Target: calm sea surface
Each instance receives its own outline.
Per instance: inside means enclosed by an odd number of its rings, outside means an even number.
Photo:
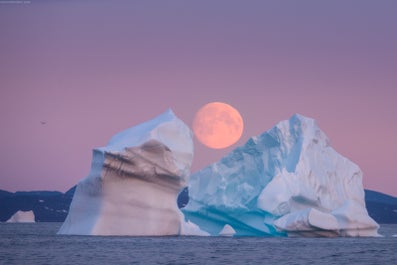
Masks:
[[[397,235],[397,225],[382,225],[380,231],[385,237],[379,238],[267,238],[249,237],[235,238],[213,237],[152,237],[74,236],[56,235],[61,223],[12,224],[8,223],[0,223],[0,264],[242,264],[368,264],[397,264],[397,238],[391,235]]]

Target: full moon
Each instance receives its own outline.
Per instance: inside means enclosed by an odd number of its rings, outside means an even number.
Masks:
[[[195,135],[201,143],[210,148],[219,149],[225,148],[233,144],[239,140],[242,134],[244,126],[243,124],[243,120],[240,114],[236,109],[229,105],[221,102],[213,102],[205,105],[199,109],[195,116],[192,127]]]

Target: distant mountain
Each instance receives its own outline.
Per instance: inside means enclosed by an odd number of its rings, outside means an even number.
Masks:
[[[369,214],[373,219],[379,223],[387,224],[390,223],[397,223],[397,198],[389,195],[374,191],[369,190],[365,190],[365,195],[366,207]]]
[[[42,191],[20,192],[11,193],[11,192],[0,190],[0,222],[5,222],[15,213],[20,210],[25,211],[33,210],[35,216],[36,222],[63,222],[67,216],[76,186],[74,186],[65,193],[63,193],[56,191]],[[370,190],[365,190],[365,196],[366,206],[370,216],[377,222],[381,224],[397,224],[397,198],[386,194]],[[182,208],[187,204],[189,200],[188,189],[186,188],[181,191],[177,202],[179,207]]]

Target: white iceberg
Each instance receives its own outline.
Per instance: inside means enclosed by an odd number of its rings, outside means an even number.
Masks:
[[[319,128],[314,120],[297,114],[288,120],[280,122],[270,130],[256,137],[252,137],[244,146],[237,148],[218,162],[211,165],[192,175],[189,182],[189,203],[182,210],[187,221],[195,223],[200,229],[212,235],[219,235],[224,229],[225,225],[232,227],[236,236],[285,236],[377,236],[378,225],[368,214],[365,205],[361,171],[358,166],[336,152],[330,145],[328,138]]]
[[[58,234],[101,235],[146,235],[151,236],[188,234],[190,230],[196,234],[201,233],[196,225],[183,221],[183,216],[177,206],[177,197],[179,192],[188,182],[193,155],[193,146],[191,130],[169,110],[163,114],[151,120],[121,132],[114,136],[105,147],[94,149],[91,170],[88,176],[78,183],[67,218],[60,229]]]
[[[23,211],[19,210],[10,217],[6,222],[9,223],[34,223],[35,221],[35,216],[33,211],[32,210],[28,211]]]

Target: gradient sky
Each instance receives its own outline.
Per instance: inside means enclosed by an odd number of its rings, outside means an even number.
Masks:
[[[397,196],[396,162],[397,154],[397,1],[220,1],[37,1],[33,0],[28,4],[0,4],[0,190],[53,190],[66,191],[89,173],[92,148],[106,145],[111,136],[121,130],[155,117],[169,107],[190,126],[195,113],[202,105],[212,101],[222,101],[232,105],[240,111],[246,126],[241,140],[235,146],[222,150],[210,150],[196,141],[193,172],[219,159],[233,148],[246,142],[250,136],[257,135],[269,129],[278,121],[287,119],[295,113],[315,118],[337,151],[358,164],[364,171],[364,187]]]

